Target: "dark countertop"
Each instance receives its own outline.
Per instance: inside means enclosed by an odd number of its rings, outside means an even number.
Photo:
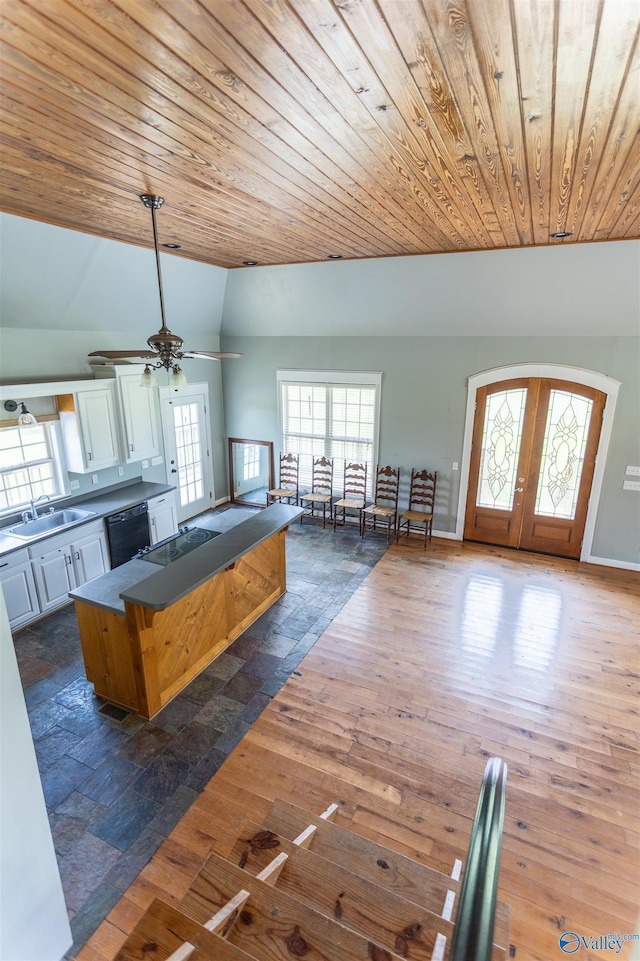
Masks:
[[[166,567],[158,567],[144,560],[134,559],[70,592],[70,597],[123,615],[125,611],[125,601],[154,610],[164,610],[223,570],[250,550],[299,518],[302,513],[302,508],[276,503],[248,517],[244,511],[226,511],[218,515],[220,522],[216,528],[216,515],[210,516],[206,526],[213,530],[223,530],[221,534]],[[230,527],[228,514],[239,514],[238,523]]]
[[[94,512],[93,516],[64,528],[65,532],[154,498],[175,489],[173,485],[146,482],[142,479],[104,489],[92,495],[86,494],[54,501],[52,505],[56,510],[71,507],[81,508]],[[41,543],[49,537],[64,532],[57,529],[30,540],[23,540],[4,533],[0,528],[0,556]],[[37,506],[40,513],[46,513],[49,508],[48,502],[42,501]],[[19,517],[6,526],[11,526],[20,521]]]

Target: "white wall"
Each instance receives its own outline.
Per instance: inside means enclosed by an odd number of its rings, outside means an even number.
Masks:
[[[72,940],[36,759],[3,593],[0,589],[0,939],[0,961],[59,961],[71,946]]]

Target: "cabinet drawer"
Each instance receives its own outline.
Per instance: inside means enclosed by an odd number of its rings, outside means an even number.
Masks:
[[[0,571],[4,571],[13,567],[19,566],[29,561],[29,553],[26,547],[25,548],[8,553],[0,557]]]

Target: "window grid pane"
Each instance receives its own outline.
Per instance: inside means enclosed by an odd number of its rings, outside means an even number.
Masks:
[[[345,461],[365,462],[368,466],[368,486],[370,494],[373,475],[373,446],[375,421],[376,389],[370,386],[348,385],[330,385],[282,383],[283,436],[283,451],[300,455],[300,486],[310,490],[312,481],[312,461],[314,457],[325,456],[334,460],[334,487],[337,493],[341,486]]]
[[[196,501],[203,497],[203,469],[200,457],[200,437],[198,407],[197,403],[186,403],[174,406],[174,421],[180,502],[183,507]]]
[[[243,452],[243,480],[249,480],[258,477],[260,472],[260,449],[258,445],[244,445]]]
[[[58,487],[56,467],[51,453],[47,429],[41,425],[26,428],[12,427],[0,430],[0,511],[26,507],[32,499],[36,499],[45,494],[51,497],[63,493]]]

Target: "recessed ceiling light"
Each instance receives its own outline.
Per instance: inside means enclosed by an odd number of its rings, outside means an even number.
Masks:
[[[253,260],[245,260],[244,262],[243,260],[243,265],[248,266],[256,266],[258,262]]]
[[[572,236],[572,232],[562,231],[550,234],[551,238],[556,239],[561,239]]]
[[[181,245],[174,243],[165,243],[161,245],[168,249],[180,249]]]
[[[335,259],[333,260],[342,259],[343,255],[339,254],[329,254],[328,257],[328,259]]]

